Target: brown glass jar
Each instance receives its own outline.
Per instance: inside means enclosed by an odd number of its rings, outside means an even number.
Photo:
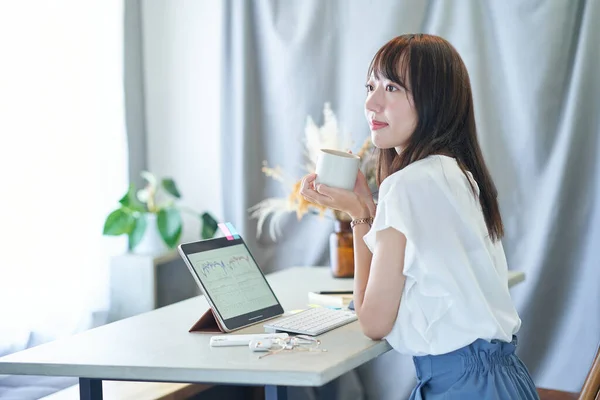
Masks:
[[[350,226],[350,221],[335,220],[335,231],[331,233],[329,238],[330,250],[330,259],[332,274],[334,277],[343,278],[352,278],[354,275],[354,263],[353,240],[353,232]]]

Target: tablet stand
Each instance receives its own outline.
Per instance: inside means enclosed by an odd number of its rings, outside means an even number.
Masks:
[[[210,307],[192,327],[189,332],[225,332],[214,315],[214,311]]]

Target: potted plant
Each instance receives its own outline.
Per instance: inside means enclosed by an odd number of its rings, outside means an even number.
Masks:
[[[208,212],[198,213],[191,209],[178,205],[177,200],[181,199],[181,195],[174,180],[170,178],[159,179],[152,173],[144,171],[140,174],[148,184],[138,191],[132,182],[126,193],[119,201],[120,206],[109,214],[104,225],[103,234],[109,236],[128,235],[128,250],[136,252],[160,252],[166,249],[174,249],[179,242],[183,230],[182,212],[188,213],[198,218],[201,223],[201,230],[200,235],[202,239],[208,239],[213,237],[218,227],[217,222]]]

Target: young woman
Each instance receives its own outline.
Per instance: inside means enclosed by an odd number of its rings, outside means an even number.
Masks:
[[[501,241],[504,232],[494,184],[484,161],[477,138],[470,81],[463,61],[451,44],[437,36],[417,34],[397,37],[386,44],[376,53],[369,68],[365,114],[371,129],[371,138],[378,152],[377,181],[380,188],[376,207],[364,175],[360,172],[353,192],[314,184],[316,174],[304,176],[301,193],[307,200],[346,212],[353,220],[355,263],[354,306],[364,334],[373,339],[386,339],[395,350],[413,356],[419,382],[410,399],[484,399],[497,400],[538,399],[535,386],[525,366],[515,354],[516,338],[521,322],[510,297],[507,280],[507,265]]]

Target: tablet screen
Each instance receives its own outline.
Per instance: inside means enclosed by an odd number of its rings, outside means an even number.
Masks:
[[[188,256],[197,274],[209,293],[215,305],[224,319],[228,319],[276,305],[277,301],[260,270],[244,245],[238,244],[233,246],[192,254]]]
[[[222,238],[186,244],[181,247],[194,272],[215,310],[229,329],[233,329],[270,318],[277,315],[282,314],[283,310],[267,281],[242,239],[230,240]]]

